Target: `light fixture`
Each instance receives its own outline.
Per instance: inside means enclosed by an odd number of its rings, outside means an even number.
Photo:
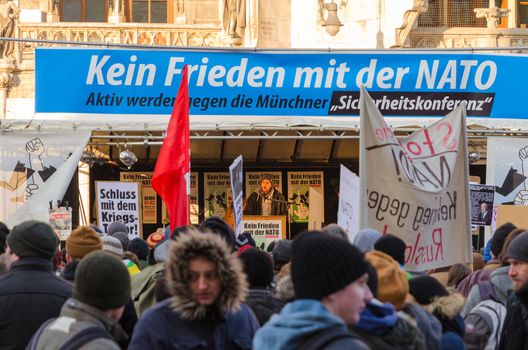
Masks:
[[[80,159],[80,161],[86,164],[91,167],[95,164],[96,158],[95,154],[94,153],[92,150],[88,151],[85,150],[81,156]]]
[[[480,160],[481,156],[479,152],[475,151],[470,151],[468,155],[469,161],[470,163],[474,163]]]
[[[319,0],[320,12],[321,16],[322,24],[325,28],[327,33],[332,36],[335,36],[339,31],[341,26],[343,26],[339,19],[337,14],[338,6],[333,0],[330,2],[324,2],[324,0]],[[347,2],[342,1],[340,8],[345,7]],[[324,13],[324,9],[328,13],[325,20]]]
[[[119,153],[119,160],[129,169],[138,161],[137,157],[133,151],[129,150],[127,145],[125,145],[125,149]]]

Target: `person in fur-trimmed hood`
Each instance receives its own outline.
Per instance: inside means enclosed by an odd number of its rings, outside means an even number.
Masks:
[[[220,236],[210,233],[203,233],[196,230],[191,230],[169,244],[169,253],[166,261],[165,274],[166,281],[171,297],[151,308],[144,313],[136,326],[129,349],[164,349],[179,348],[206,349],[251,349],[253,336],[258,326],[258,322],[254,314],[244,302],[247,292],[247,284],[241,263]]]
[[[450,350],[465,349],[464,341],[465,325],[460,313],[464,304],[464,298],[461,294],[455,293],[450,294],[447,290],[436,278],[429,276],[421,276],[413,278],[409,282],[409,293],[412,297],[410,301],[414,301],[421,305],[438,319],[442,326],[441,349]]]

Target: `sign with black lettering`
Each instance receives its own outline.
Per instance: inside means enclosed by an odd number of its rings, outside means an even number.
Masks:
[[[139,204],[139,184],[136,182],[124,182],[96,181],[95,185],[96,191],[98,226],[102,228],[106,233],[109,225],[114,222],[121,222],[126,225],[128,232],[127,232],[130,239],[141,237],[140,209]]]
[[[384,233],[391,233],[403,239],[407,245],[405,253],[405,269],[412,271],[420,271],[447,266],[457,263],[467,263],[471,261],[471,239],[469,195],[469,182],[466,131],[466,110],[464,104],[433,124],[406,137],[397,139],[393,131],[388,125],[368,93],[362,88],[361,112],[360,159],[360,228],[372,228]]]

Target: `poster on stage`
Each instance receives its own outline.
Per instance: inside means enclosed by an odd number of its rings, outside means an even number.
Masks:
[[[198,172],[191,172],[190,177],[190,223],[197,226],[200,222],[199,218],[200,212],[198,200],[199,196],[198,179]]]
[[[471,214],[471,224],[474,225],[487,226],[491,225],[492,221],[493,213],[493,206],[495,190],[495,186],[490,185],[478,184],[470,184],[470,192]]]
[[[108,232],[108,226],[112,223],[118,221],[124,223],[127,227],[129,239],[132,239],[141,237],[140,207],[139,204],[139,183],[135,182],[96,181],[95,184],[97,207],[98,226],[102,228],[104,232]]]
[[[157,224],[157,195],[153,188],[151,184],[153,172],[120,172],[120,181],[125,182],[136,182],[140,183],[141,187],[141,202],[140,200],[141,208],[141,220],[143,224]]]
[[[280,239],[286,239],[286,216],[271,216],[249,215],[244,215],[243,220],[243,227],[242,231],[250,233],[256,244],[256,247],[266,252],[268,247],[272,242],[276,242]]]
[[[469,173],[466,130],[466,116],[465,105],[455,109],[446,116],[428,127],[417,131],[407,137],[397,138],[366,91],[362,88],[361,111],[360,158],[360,229],[372,228],[384,233],[391,233],[403,239],[407,246],[405,252],[405,268],[410,271],[421,271],[448,266],[458,263],[468,263],[472,261],[471,222],[469,195]]]
[[[50,225],[61,241],[65,241],[71,233],[72,229],[72,207],[58,207],[60,208],[49,209],[49,221]]]
[[[343,165],[340,165],[340,182],[339,199],[337,220],[337,224],[346,231],[350,242],[353,242],[355,236],[359,230],[359,177]]]
[[[229,172],[204,172],[204,194],[205,218],[216,216],[221,218],[225,217],[232,202],[232,196]]]
[[[262,171],[258,172],[245,172],[245,194],[246,200],[254,192],[258,189],[260,181],[262,175],[267,174],[271,175],[272,179],[272,183],[276,190],[283,193],[282,186],[282,172],[274,172],[276,171],[269,172]]]
[[[318,191],[324,198],[323,173],[322,171],[304,171],[300,172],[288,172],[288,201],[292,202],[290,210],[291,212],[292,221],[296,223],[308,223],[309,217],[309,189],[311,187]],[[321,215],[324,218],[324,203]]]
[[[9,228],[26,220],[36,220],[48,222],[49,216],[50,203],[62,202],[64,196],[78,165],[80,158],[92,132],[84,131],[63,131],[59,132],[43,131],[14,131],[1,133],[0,142],[0,221],[6,223]]]
[[[242,232],[242,228],[243,202],[243,184],[244,180],[243,175],[243,158],[240,154],[233,162],[229,167],[231,188],[233,196],[233,207],[235,226],[235,233],[237,237]]]

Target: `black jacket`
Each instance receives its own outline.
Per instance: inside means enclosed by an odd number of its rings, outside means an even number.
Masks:
[[[262,204],[263,196],[256,192],[253,192],[247,200],[246,205],[244,212],[245,215],[262,215]],[[271,215],[287,215],[288,210],[287,203],[284,197],[278,190],[274,189],[272,197],[271,211]]]
[[[503,327],[498,350],[521,350],[525,349],[528,350],[528,309],[526,303],[523,305],[517,296],[511,291],[508,300],[508,304],[506,316]]]
[[[59,316],[61,308],[65,302],[72,295],[72,284],[53,274],[51,261],[40,258],[33,258],[27,257],[19,260],[12,265],[9,273],[0,278],[0,346],[1,350],[16,349],[24,349],[31,338],[44,322],[51,318]]]
[[[269,290],[265,289],[250,289],[246,298],[245,302],[251,309],[255,314],[261,326],[265,324],[273,314],[281,313],[280,312],[286,303],[286,302],[279,299],[275,298]]]

